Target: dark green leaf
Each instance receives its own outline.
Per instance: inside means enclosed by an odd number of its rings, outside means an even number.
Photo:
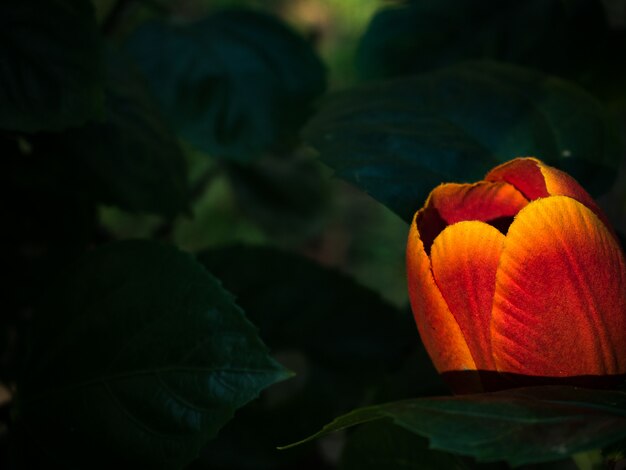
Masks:
[[[248,164],[230,163],[227,168],[237,202],[243,213],[261,227],[275,240],[282,240],[288,243],[298,242],[319,231],[328,208],[330,190],[327,178],[323,176],[318,162],[309,158],[291,158],[267,157]]]
[[[335,170],[337,175],[357,185],[408,221],[423,203],[429,191],[441,182],[472,182],[480,180],[493,166],[519,156],[535,156],[570,173],[592,192],[606,190],[614,177],[620,154],[619,143],[610,120],[602,106],[582,90],[567,82],[519,67],[489,62],[471,62],[415,77],[402,79],[359,87],[332,97],[305,129],[304,137],[319,150],[321,159]]]
[[[413,320],[386,303],[376,294],[335,270],[322,267],[300,256],[284,253],[271,248],[240,246],[206,251],[199,259],[223,281],[226,287],[234,293],[252,321],[259,327],[261,335],[268,344],[297,374],[296,378],[272,388],[261,400],[242,410],[237,417],[207,449],[205,458],[212,468],[257,468],[262,462],[265,468],[301,458],[303,449],[296,449],[287,455],[274,451],[277,444],[313,431],[336,415],[361,404],[386,377],[400,366],[405,354],[419,339]],[[411,372],[416,376],[431,371],[416,369]]]
[[[263,388],[286,377],[286,371],[267,355],[267,350],[230,295],[192,257],[166,245],[145,241],[128,241],[108,245],[90,253],[54,286],[48,300],[37,313],[31,354],[25,379],[19,388],[20,406],[19,421],[27,430],[32,439],[44,448],[51,458],[74,468],[144,468],[167,469],[180,468],[195,458],[199,450],[232,416],[234,411],[258,395]]]
[[[448,397],[421,398],[358,409],[335,420],[320,431],[302,442],[358,424],[388,419],[407,430],[429,439],[431,448],[474,457],[480,461],[496,461],[503,460],[514,466],[562,459],[572,454],[603,447],[626,437],[626,394],[619,391],[590,390],[571,387],[548,386],[524,388],[493,393]]]
[[[166,114],[185,138],[193,144],[215,156],[241,160],[250,160],[262,152],[290,142],[310,112],[311,101],[325,88],[325,71],[310,45],[291,31],[277,19],[264,14],[248,11],[224,11],[192,24],[178,25],[155,22],[144,25],[128,41],[127,48],[133,54],[149,81]]]
[[[264,339],[277,351],[299,349],[319,361],[352,376],[343,379],[357,387],[356,381],[370,383],[374,376],[384,374],[399,352],[407,350],[417,338],[415,326],[412,319],[384,301],[379,295],[355,282],[347,276],[335,270],[321,266],[309,259],[269,247],[241,245],[204,251],[198,258],[208,269],[219,277],[229,291],[233,292],[251,320],[258,326]],[[394,333],[387,336],[384,332]]]
[[[106,115],[104,122],[92,123],[61,135],[58,139],[62,150],[67,149],[72,153],[78,164],[87,166],[87,178],[93,181],[98,199],[102,202],[114,205],[131,212],[149,212],[171,217],[188,209],[189,199],[186,161],[176,137],[162,118],[158,109],[134,65],[118,51],[110,49],[107,54]]]
[[[3,0],[0,4],[0,29],[2,36],[0,49],[0,128],[19,131],[58,130],[78,125],[101,115],[103,106],[103,76],[98,32],[92,5],[89,0]]]
[[[388,420],[382,420],[372,423],[367,423],[357,428],[349,435],[341,456],[340,470],[438,470],[445,469],[450,470],[467,468],[462,460],[457,456],[429,449],[427,440],[394,424]]]
[[[383,9],[374,17],[359,46],[358,63],[361,74],[367,78],[380,78],[419,73],[467,59],[493,59],[538,68],[545,72],[580,78],[586,71],[593,70],[595,61],[606,45],[609,30],[602,2],[598,0],[421,0]]]

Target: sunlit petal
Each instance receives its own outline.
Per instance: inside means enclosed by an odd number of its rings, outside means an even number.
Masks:
[[[566,376],[626,373],[626,291],[626,269],[622,253],[613,236],[593,212],[584,205],[569,197],[553,196],[532,202],[518,214],[506,237],[497,273],[491,329],[493,354],[498,370],[527,375],[562,377]]]
[[[529,158],[518,158],[497,167],[492,170],[486,175],[485,180],[490,181],[504,181],[513,185],[531,201],[541,197],[554,196],[568,196],[578,201],[593,211],[604,223],[607,227],[611,227],[606,217],[590,195],[580,186],[576,180],[566,173],[555,168],[547,165],[537,159],[528,157]]]
[[[432,269],[436,283],[465,338],[478,369],[485,370],[495,370],[495,365],[492,356],[490,341],[490,329],[491,313],[497,268],[505,237],[495,228],[483,222],[467,221],[448,226],[434,241],[431,251]]]
[[[473,220],[488,221],[496,218],[513,216],[527,204],[528,200],[510,184],[502,182],[483,182],[468,184],[447,183],[439,186],[433,190],[426,205],[435,207],[446,222],[450,225],[460,221]]]
[[[462,221],[474,220],[488,222],[505,232],[514,215],[528,204],[528,200],[517,190],[511,185],[505,182],[482,182],[471,184],[463,184],[449,183],[440,185],[432,191],[427,201],[424,214],[417,224],[427,252],[431,251],[430,247],[434,239],[446,226]]]
[[[436,368],[440,372],[477,369],[459,325],[456,322],[435,282],[431,269],[431,263],[426,253],[414,219],[410,230],[407,247],[407,270],[409,295],[414,316],[424,344]],[[416,220],[421,216],[422,210],[416,214]]]
[[[551,167],[539,162],[539,167],[544,178],[547,190],[550,195],[557,195],[568,196],[578,201],[588,208],[597,215],[607,228],[613,229],[604,213],[589,194],[580,186],[576,180],[566,173],[555,168]]]
[[[528,200],[533,200],[543,197],[547,197],[549,193],[546,187],[545,180],[540,168],[540,161],[534,158],[529,157],[527,158],[517,158],[494,168],[485,177],[486,181],[498,182],[499,181],[509,183],[519,190]]]

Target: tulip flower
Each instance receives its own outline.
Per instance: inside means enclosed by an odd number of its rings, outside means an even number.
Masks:
[[[465,374],[466,379],[450,384],[459,393],[503,388],[488,381],[487,376],[540,378],[549,383],[565,379],[615,377],[626,373],[626,266],[620,244],[605,216],[590,196],[572,177],[533,158],[518,158],[495,168],[480,182],[472,184],[445,183],[435,188],[412,221],[407,246],[407,270],[410,301],[420,335],[437,370],[444,375]]]

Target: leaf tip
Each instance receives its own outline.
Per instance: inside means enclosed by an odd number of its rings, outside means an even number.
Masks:
[[[298,441],[288,444],[280,446],[277,446],[276,449],[281,451],[284,450],[288,450],[295,447],[306,443],[313,440],[317,437],[319,433],[317,433]]]

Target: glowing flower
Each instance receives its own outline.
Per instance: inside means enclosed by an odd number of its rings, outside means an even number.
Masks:
[[[457,393],[498,387],[488,377],[527,377],[551,380],[614,376],[626,373],[626,264],[618,241],[606,218],[593,200],[572,177],[533,158],[519,158],[497,167],[487,174],[484,181],[473,184],[442,184],[432,191],[424,207],[416,213],[410,231],[407,248],[408,285],[413,313],[424,344],[438,371],[446,376],[459,375],[460,380],[450,380]],[[483,371],[464,375],[462,371]]]

